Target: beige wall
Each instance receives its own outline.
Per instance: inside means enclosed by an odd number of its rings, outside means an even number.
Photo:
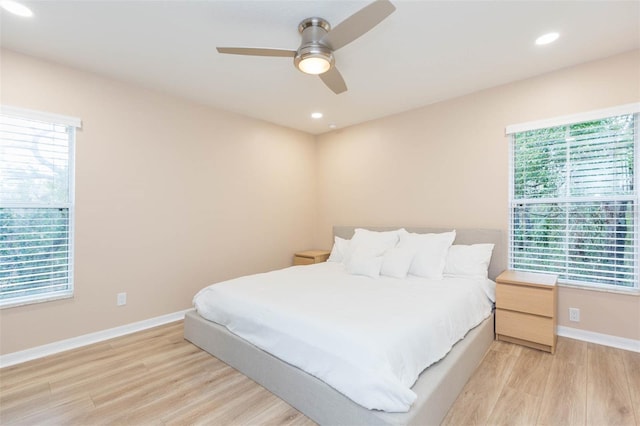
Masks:
[[[5,104],[80,117],[84,124],[77,137],[76,222],[76,293],[73,299],[0,310],[0,353],[4,354],[189,308],[192,295],[204,285],[239,275],[288,266],[294,251],[314,247],[330,247],[332,224],[482,227],[507,229],[508,147],[503,128],[510,124],[607,107],[640,100],[640,52],[633,52],[485,91],[313,138],[304,134],[7,51],[1,51],[0,101]],[[640,297],[562,288],[559,307],[560,325],[640,340]],[[567,307],[581,307],[581,323],[568,322]],[[128,305],[116,307],[116,292],[128,292]]]
[[[315,139],[310,135],[195,104],[162,94],[3,50],[1,60],[1,103],[9,105],[80,117],[84,127],[77,133],[75,298],[71,299],[0,310],[1,353],[8,353],[189,308],[196,291],[208,284],[232,277],[291,265],[293,251],[312,248],[315,216]],[[115,306],[117,292],[128,292],[128,304],[122,307]]]
[[[640,101],[640,52],[635,51],[495,88],[327,134],[318,138],[318,225],[316,231],[316,242],[318,247],[331,247],[331,225],[408,225],[499,228],[508,231],[508,139],[504,136],[507,125],[603,108]],[[563,288],[560,292],[559,324],[565,326],[640,340],[640,297]],[[581,323],[568,323],[568,306],[581,308]]]

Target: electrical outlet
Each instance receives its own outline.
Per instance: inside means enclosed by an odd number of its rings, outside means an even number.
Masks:
[[[127,301],[127,292],[117,293],[117,306],[121,306],[126,305]]]
[[[576,308],[569,308],[569,320],[573,322],[579,322],[580,320],[580,309]]]

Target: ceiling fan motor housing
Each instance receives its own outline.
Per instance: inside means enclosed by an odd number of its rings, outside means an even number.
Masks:
[[[302,41],[300,46],[294,58],[295,67],[304,72],[300,64],[304,60],[314,58],[323,59],[328,62],[329,66],[324,72],[332,68],[335,62],[332,50],[327,46],[319,41],[330,31],[331,27],[327,21],[321,18],[314,17],[305,19],[299,24],[298,29],[301,35]]]

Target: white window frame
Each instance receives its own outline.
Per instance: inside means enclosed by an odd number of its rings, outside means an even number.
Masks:
[[[513,228],[514,194],[515,185],[514,180],[514,134],[529,131],[599,120],[622,115],[640,114],[640,103],[633,103],[615,107],[535,121],[506,126],[505,132],[509,139],[509,245],[508,252],[509,268],[514,268],[512,252],[514,232]],[[640,268],[640,203],[638,199],[638,192],[640,192],[640,142],[636,139],[634,165],[634,187],[636,191],[635,202],[636,207],[634,218],[636,230],[635,235],[635,262],[636,268]],[[640,283],[635,282],[635,287],[627,287],[620,285],[613,285],[590,283],[578,283],[559,280],[562,285],[616,292],[640,294]],[[636,116],[636,138],[640,137],[640,117]]]
[[[75,131],[82,127],[82,121],[78,118],[11,106],[0,105],[0,114],[4,115],[62,125],[73,130],[69,133],[69,168],[68,172],[69,186],[69,203],[52,203],[48,204],[16,202],[0,204],[2,208],[63,208],[68,210],[69,224],[68,230],[69,234],[68,265],[68,288],[64,290],[11,298],[4,300],[0,300],[0,309],[1,309],[74,297],[75,226]]]

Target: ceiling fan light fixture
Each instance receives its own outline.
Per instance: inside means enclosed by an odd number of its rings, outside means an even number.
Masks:
[[[315,75],[323,74],[329,70],[331,66],[330,62],[326,58],[322,57],[308,57],[301,60],[298,65],[299,70],[305,73]]]
[[[294,59],[294,63],[299,70],[307,74],[317,75],[322,74],[330,70],[334,63],[334,58],[330,50],[322,46],[307,46],[299,50]]]

